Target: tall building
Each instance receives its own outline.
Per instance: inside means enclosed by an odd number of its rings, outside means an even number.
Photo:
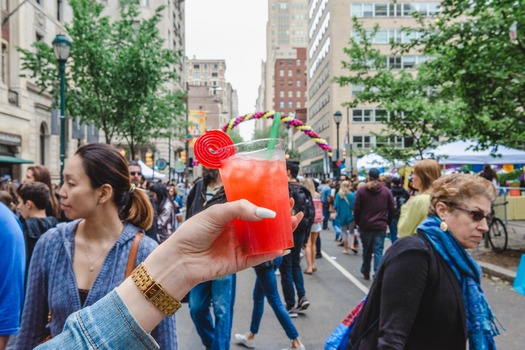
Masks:
[[[8,173],[19,180],[24,174],[26,165],[20,163],[26,160],[49,167],[54,182],[58,182],[60,169],[60,138],[59,134],[60,126],[59,112],[52,109],[52,96],[46,92],[40,94],[33,80],[22,76],[21,55],[16,48],[30,49],[34,41],[44,41],[50,45],[57,34],[66,34],[64,24],[72,21],[72,9],[67,1],[50,1],[0,0],[0,19],[2,28],[0,66],[0,175]],[[184,2],[179,0],[141,0],[139,9],[144,18],[150,17],[158,6],[165,5],[162,21],[158,25],[160,36],[165,40],[164,47],[175,50],[183,50],[185,43],[184,20]],[[66,158],[71,156],[82,143],[103,141],[105,139],[94,126],[79,125],[78,121],[67,118],[66,139]],[[115,19],[119,16],[118,0],[102,0],[106,8],[103,14]],[[162,140],[156,147],[159,153],[156,157],[169,157],[167,140]],[[175,68],[181,78],[184,78],[184,61]],[[182,90],[185,81],[173,82],[173,90]]]
[[[289,1],[268,0],[268,20],[266,30],[266,58],[264,63],[263,78],[261,85],[263,94],[259,95],[257,106],[262,106],[264,111],[268,111],[273,110],[280,111],[281,101],[288,107],[288,101],[284,101],[279,97],[280,91],[276,94],[276,86],[279,82],[276,79],[280,78],[280,72],[275,70],[278,60],[293,60],[300,59],[298,49],[307,47],[307,0],[287,0]],[[263,124],[258,124],[255,126],[261,128]]]
[[[393,140],[384,140],[372,134],[381,132],[383,126],[379,119],[386,112],[370,104],[351,109],[341,106],[346,102],[351,101],[353,96],[359,92],[360,86],[350,86],[340,87],[331,80],[336,76],[348,75],[348,71],[342,68],[341,62],[350,60],[343,50],[350,46],[349,39],[353,35],[352,16],[358,17],[362,22],[365,29],[371,30],[377,22],[381,28],[373,40],[374,46],[388,55],[390,48],[390,40],[407,41],[411,38],[401,33],[401,27],[415,27],[416,23],[411,15],[414,10],[425,16],[430,16],[439,12],[439,2],[429,2],[405,0],[401,2],[391,3],[368,1],[342,0],[310,0],[308,6],[308,34],[307,67],[308,95],[308,124],[335,149],[337,145],[337,129],[333,114],[340,110],[343,117],[339,127],[340,148],[346,148],[347,168],[354,168],[357,154],[370,149],[381,142],[387,142],[394,147],[403,147],[408,140],[397,139]],[[311,142],[303,142],[305,135],[299,135],[295,143],[301,154],[301,164],[304,173],[322,177],[331,171],[327,167],[329,160],[327,154]],[[413,70],[418,62],[424,58],[412,53],[402,56],[388,56],[388,63],[395,69]],[[339,153],[339,159],[344,162],[342,149]]]
[[[226,71],[226,62],[222,59],[198,59],[195,57],[186,60],[187,92],[187,108],[189,113],[188,118],[189,125],[188,134],[192,135],[192,139],[188,140],[185,152],[190,163],[194,160],[193,151],[194,140],[207,130],[218,129],[228,122],[232,118],[238,116],[238,98],[237,93],[226,79],[225,75]],[[193,177],[201,176],[201,168],[193,168]]]
[[[276,58],[274,65],[274,99],[275,101],[273,109],[288,115],[295,114],[296,109],[306,108],[306,93],[307,89],[306,78],[306,48],[296,48],[296,54],[294,58]]]

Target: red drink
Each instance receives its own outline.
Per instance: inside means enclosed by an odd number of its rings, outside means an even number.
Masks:
[[[293,247],[293,242],[288,185],[288,180],[283,150],[276,149],[272,152],[265,150],[254,152],[238,153],[222,162],[220,169],[221,177],[228,201],[233,201],[241,199],[245,199],[260,207],[268,208],[276,212],[276,217],[272,219],[264,219],[258,222],[248,222],[240,220],[234,220],[234,224],[237,235],[243,249],[247,255],[254,255]]]

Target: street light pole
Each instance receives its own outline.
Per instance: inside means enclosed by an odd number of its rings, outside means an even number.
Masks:
[[[66,87],[65,82],[65,66],[71,50],[72,44],[65,35],[59,34],[54,38],[53,45],[54,54],[59,64],[60,84],[60,109],[61,113],[60,118],[60,185],[63,185],[63,175],[65,159],[65,130],[66,126],[65,115],[65,91]]]
[[[347,137],[346,135],[348,142],[348,153],[349,159],[350,175],[354,174],[353,173],[353,153],[352,155],[353,149],[353,143],[350,138],[350,129],[349,125],[350,117],[350,108],[348,105],[347,110]]]
[[[340,158],[339,149],[340,145],[339,144],[339,126],[342,119],[342,114],[339,110],[334,113],[334,120],[336,124],[336,143],[337,147],[336,154],[336,162],[339,162]],[[340,174],[340,169],[338,165],[334,174],[334,175],[339,176]]]

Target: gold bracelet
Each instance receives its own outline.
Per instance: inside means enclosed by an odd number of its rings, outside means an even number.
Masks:
[[[181,308],[181,303],[169,295],[160,284],[155,281],[149,274],[143,262],[136,267],[131,276],[134,282],[145,297],[148,300],[167,316],[172,316],[175,312]]]

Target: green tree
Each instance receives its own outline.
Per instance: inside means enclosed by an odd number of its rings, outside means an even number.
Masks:
[[[525,40],[525,8],[521,1],[509,0],[490,1],[480,0],[442,0],[439,17],[434,22],[419,18],[421,38],[403,47],[404,52],[418,48],[424,54],[434,58],[425,64],[428,81],[437,92],[444,103],[458,99],[462,101],[450,116],[454,121],[447,133],[466,139],[477,140],[483,148],[492,145],[504,145],[512,147],[523,147],[525,136]],[[516,39],[510,39],[513,34]]]
[[[126,140],[130,146],[130,151],[134,153],[136,146],[145,145],[152,137],[172,135],[174,130],[184,130],[183,116],[185,112],[184,94],[171,88],[178,79],[174,67],[179,61],[180,53],[163,48],[163,41],[159,36],[157,25],[161,19],[164,6],[158,7],[150,19],[140,19],[137,0],[120,0],[120,19],[113,21],[101,14],[105,5],[89,0],[70,0],[73,13],[72,23],[65,25],[67,32],[73,43],[72,53],[67,65],[67,77],[68,85],[66,99],[69,116],[80,116],[83,124],[93,123],[104,132],[106,143],[111,143],[116,136]],[[58,103],[58,74],[57,63],[52,53],[52,48],[45,43],[37,42],[34,50],[18,49],[22,54],[22,68],[28,72],[42,91],[48,90],[54,95],[54,104]]]
[[[378,116],[385,128],[375,136],[382,145],[374,149],[377,153],[390,160],[399,159],[407,161],[410,157],[423,158],[425,150],[435,145],[441,133],[441,129],[448,124],[447,112],[454,108],[454,104],[446,104],[439,100],[434,92],[428,88],[424,73],[415,74],[404,70],[395,70],[387,64],[389,58],[372,46],[372,40],[379,28],[377,24],[372,31],[365,30],[359,20],[353,18],[353,29],[356,34],[349,40],[350,47],[344,49],[344,53],[348,56],[348,61],[342,61],[342,67],[348,71],[348,75],[334,77],[335,82],[342,86],[354,85],[361,87],[361,91],[353,95],[353,100],[343,105],[354,108],[360,105],[375,105],[377,109],[385,111],[384,115]],[[396,138],[403,138],[406,147],[393,147]],[[396,46],[392,43],[392,50]]]

